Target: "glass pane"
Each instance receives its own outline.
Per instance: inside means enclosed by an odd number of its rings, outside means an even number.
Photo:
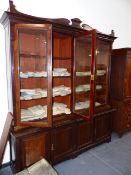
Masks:
[[[47,59],[47,31],[40,30],[36,29],[26,28],[28,29],[19,29],[18,35],[19,37],[18,41],[19,45],[19,66],[20,86],[20,104],[21,118],[21,122],[34,121],[38,121],[36,120],[42,119],[46,120],[47,118],[47,98],[48,80],[47,75],[48,77],[47,68],[47,64],[48,66]]]
[[[91,90],[90,83],[91,67],[92,55],[91,57],[92,49],[92,36],[90,35],[86,36],[82,36],[75,39],[75,59],[74,57],[75,63],[75,70],[74,93],[74,112],[79,114],[85,117],[87,117],[89,116],[90,100],[90,88]]]
[[[95,107],[98,107],[102,105],[107,104],[108,98],[108,80],[109,76],[108,78],[109,73],[108,75],[109,62],[109,58],[110,54],[109,56],[110,45],[107,43],[103,41],[97,41],[97,48],[96,53],[97,51],[96,62],[96,83],[95,90],[96,88],[95,99]]]

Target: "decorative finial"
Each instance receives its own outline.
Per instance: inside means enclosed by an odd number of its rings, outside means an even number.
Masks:
[[[80,24],[81,24],[82,21],[81,20],[77,18],[73,18],[72,20],[71,18],[72,24],[71,26],[79,28],[81,28]]]
[[[82,24],[82,28],[89,31],[89,30],[93,30],[94,29],[90,26],[86,24]]]
[[[16,13],[18,11],[15,9],[15,5],[14,5],[12,0],[9,0],[9,7],[8,11],[11,12]]]
[[[115,35],[115,34],[114,30],[111,30],[111,34],[110,35],[114,37]]]

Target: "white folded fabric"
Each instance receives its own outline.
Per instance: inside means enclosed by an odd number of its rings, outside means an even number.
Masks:
[[[58,96],[63,96],[67,95],[71,93],[71,88],[69,87],[67,87],[63,85],[59,86],[57,86],[53,88],[53,97]]]
[[[42,89],[39,88],[35,89],[21,89],[20,91],[21,93],[20,100],[24,100],[39,99],[45,97],[47,97],[47,90],[46,89]]]
[[[76,76],[90,76],[91,75],[91,71],[86,71],[88,72],[84,71],[86,72],[76,72]],[[106,70],[97,70],[97,76],[101,76],[105,74],[106,74]]]
[[[45,71],[38,71],[40,72],[36,71],[38,72],[20,72],[20,77],[23,78],[38,77],[47,77],[47,72]],[[54,68],[53,71],[53,73],[52,73],[54,77],[57,76],[70,76],[71,75],[66,68]]]
[[[83,84],[85,85],[80,85],[76,87],[76,92],[85,92],[90,90],[90,84]],[[102,85],[96,85],[96,88],[97,90],[102,89]]]
[[[88,76],[92,73],[89,71],[85,72],[76,72],[76,76]]]
[[[20,77],[23,78],[37,77],[47,77],[47,72],[45,71],[42,71],[38,72],[20,72]]]
[[[33,106],[26,109],[21,109],[21,121],[27,121],[39,119],[43,119],[43,118],[47,117],[47,105],[41,106],[43,105],[35,105],[37,106]],[[69,108],[68,108],[66,104],[60,103],[55,102],[54,104],[53,102],[53,109],[52,107],[53,113],[53,115],[64,114],[70,114],[71,112]]]
[[[77,102],[75,105],[75,110],[88,109],[90,104],[89,101],[85,101],[83,102]],[[95,102],[95,106],[100,106],[101,104],[99,102]]]
[[[66,68],[54,68],[53,70],[53,74],[54,78],[56,76],[70,76],[71,75]]]

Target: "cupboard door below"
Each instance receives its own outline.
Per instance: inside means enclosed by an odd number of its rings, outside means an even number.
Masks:
[[[47,159],[49,162],[50,160],[50,142],[49,133],[39,133],[41,134],[37,134],[30,136],[26,137],[28,138],[23,138],[21,142],[21,149],[22,161],[22,165],[23,167],[21,168],[27,167],[34,163],[38,161],[43,157]]]
[[[77,141],[77,147],[78,151],[85,149],[90,145],[92,144],[92,139],[93,141],[92,137],[93,139],[93,133],[92,135],[93,131],[93,123],[91,122],[85,121],[83,121],[79,123],[78,126],[77,130],[78,134]]]
[[[56,163],[71,156],[73,152],[74,146],[74,128],[71,124],[70,126],[66,126],[59,128],[55,129],[53,132],[53,146],[52,144],[53,150],[52,150],[53,152],[53,163]]]
[[[107,140],[110,140],[111,136],[111,117],[110,115],[112,114],[105,114],[101,116],[95,118],[95,126],[94,130],[95,128],[94,132],[95,130],[94,135],[94,141],[99,143],[100,142]]]

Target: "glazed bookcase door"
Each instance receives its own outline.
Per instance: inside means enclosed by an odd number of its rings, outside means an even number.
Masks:
[[[80,117],[88,119],[92,119],[93,115],[93,107],[94,101],[93,103],[94,87],[94,72],[95,54],[95,47],[96,35],[95,30],[91,30],[93,31],[87,31],[86,33],[79,36],[75,38],[74,57],[74,96],[74,105],[73,107],[74,113],[78,114]]]
[[[110,44],[108,42],[101,40],[97,40],[96,58],[96,71],[95,69],[96,74],[95,83],[95,100],[94,105],[95,103],[95,109],[99,108],[105,105],[108,105],[108,95],[109,83],[109,79],[110,57]]]
[[[16,125],[47,126],[52,126],[52,117],[51,119],[52,111],[52,75],[51,70],[52,72],[52,55],[51,51],[52,39],[51,32],[52,34],[52,26],[47,24],[46,25],[42,24],[16,24],[14,31],[15,35],[14,44],[14,64],[15,78],[14,76],[15,84],[15,89],[16,111]]]

